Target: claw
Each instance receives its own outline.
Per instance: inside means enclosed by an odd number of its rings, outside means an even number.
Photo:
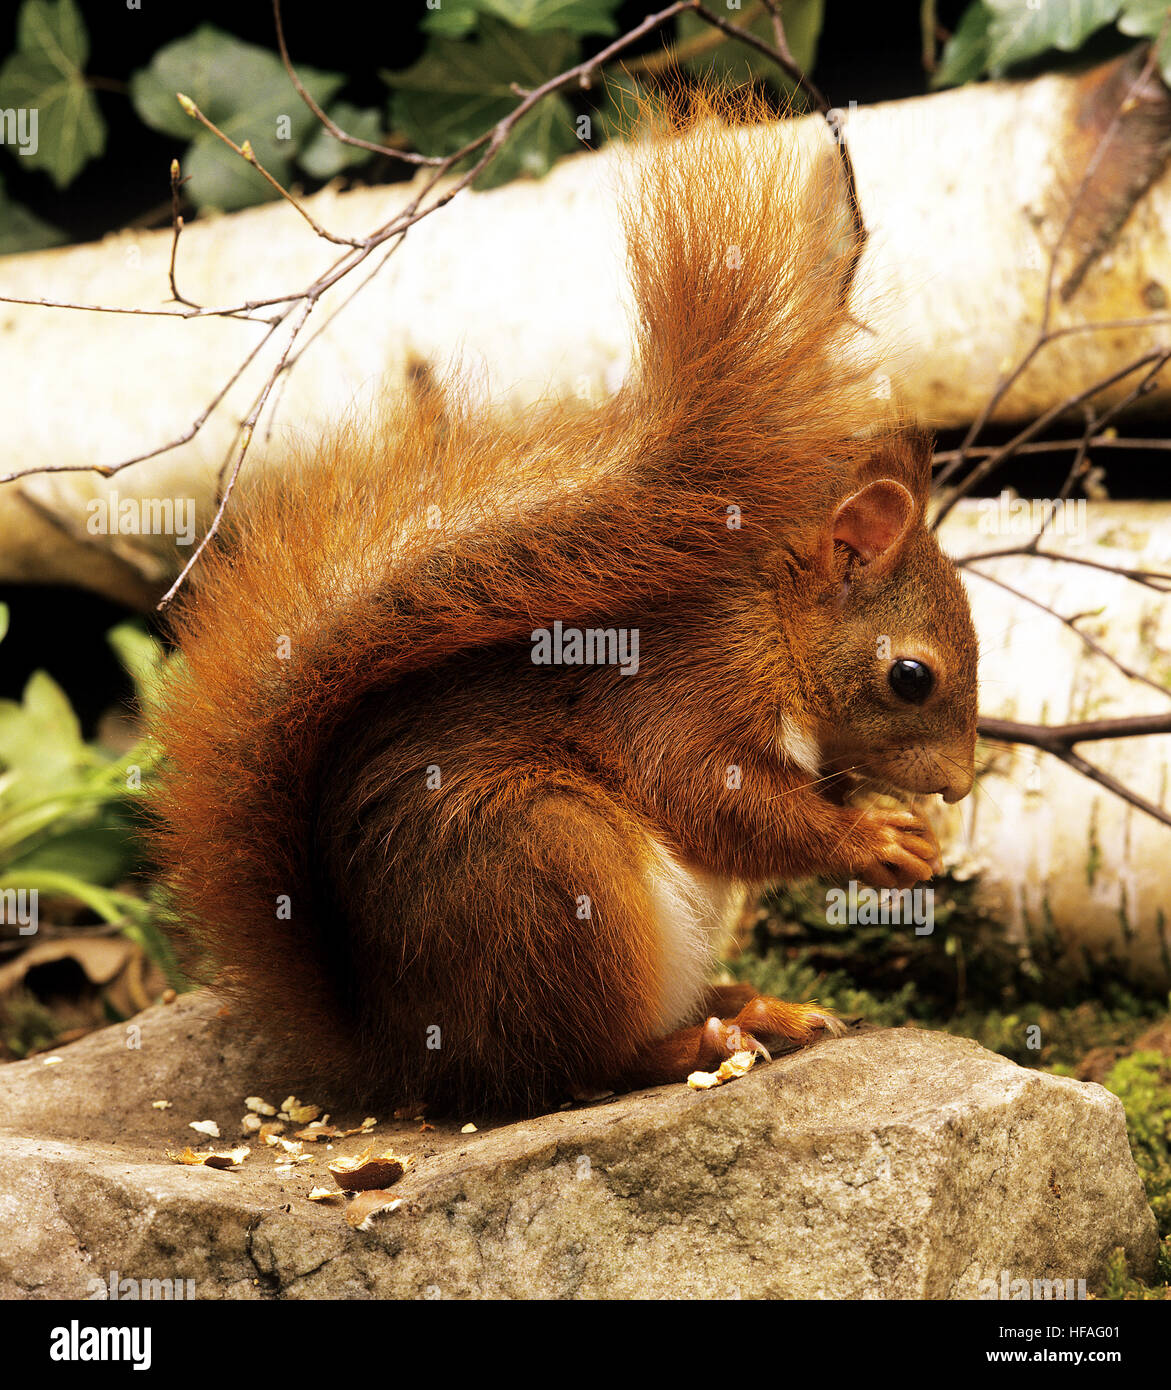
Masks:
[[[704,1062],[714,1059],[722,1060],[742,1051],[755,1052],[767,1061],[772,1061],[770,1052],[752,1033],[745,1030],[739,1021],[725,1022],[714,1016],[707,1019],[701,1041],[700,1056]]]

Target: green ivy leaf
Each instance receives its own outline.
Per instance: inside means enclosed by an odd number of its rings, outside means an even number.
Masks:
[[[479,16],[486,15],[502,20],[513,27],[531,32],[565,31],[576,36],[591,34],[613,36],[619,32],[613,14],[621,0],[443,0],[439,7],[428,12],[422,26],[427,32],[453,38],[464,37],[475,28]]]
[[[1123,0],[1122,12],[1118,21],[1118,30],[1129,36],[1154,39],[1162,31],[1168,8],[1166,0]],[[1165,82],[1171,83],[1171,25],[1168,25],[1168,31],[1158,45],[1157,56],[1161,73]]]
[[[332,177],[347,167],[363,163],[371,158],[371,152],[339,141],[320,123],[316,133],[298,157],[298,161],[302,168],[314,178],[325,179]],[[361,109],[344,102],[340,102],[328,109],[329,117],[349,135],[376,143],[383,133],[383,121],[379,111],[367,108]]]
[[[0,179],[0,256],[31,251],[62,244],[68,240],[66,234],[38,217],[26,207],[8,197]]]
[[[474,187],[481,191],[502,185],[518,177],[541,178],[559,158],[584,148],[575,133],[576,116],[567,101],[558,94],[546,98],[516,126],[509,140],[475,181]]]
[[[429,9],[420,24],[420,28],[428,34],[455,39],[464,38],[476,28],[480,13],[476,0],[442,0],[437,8]]]
[[[449,155],[482,134],[514,110],[519,101],[512,84],[531,89],[572,65],[579,51],[577,41],[566,33],[524,35],[496,20],[485,18],[475,41],[463,42],[434,37],[420,60],[406,70],[381,74],[386,82],[396,89],[391,108],[392,125],[406,134],[416,149],[427,155]],[[559,155],[580,147],[575,135],[573,111],[563,97],[551,96],[537,106],[514,130],[508,142],[476,182],[478,188],[493,186],[522,172],[535,176],[545,173]]]
[[[975,80],[987,71],[989,36],[993,15],[983,0],[975,0],[964,13],[955,31],[945,46],[938,66],[930,81],[933,88],[956,86]]]
[[[30,678],[25,687],[23,704],[30,723],[41,731],[46,741],[53,743],[65,754],[71,757],[84,757],[85,750],[79,722],[65,693],[53,678],[45,671],[37,670]]]
[[[37,113],[36,149],[23,155],[30,167],[44,169],[59,189],[68,186],[89,160],[105,152],[106,127],[93,94],[87,87],[82,69],[88,55],[88,41],[83,20],[73,0],[25,0],[17,22],[17,49],[0,70],[0,108]]]
[[[1168,5],[1166,0],[1122,0],[1121,11],[1118,26],[1123,33],[1130,36],[1153,37],[1159,32],[1167,18]]]
[[[288,184],[295,156],[321,126],[294,89],[279,58],[270,51],[244,42],[212,25],[203,25],[190,35],[160,49],[148,67],[131,77],[131,99],[141,119],[151,127],[192,142],[182,160],[183,173],[190,176],[187,191],[198,206],[232,210],[269,200],[274,194],[267,182],[228,147],[185,115],[176,98],[177,91],[189,96],[203,113],[238,145],[248,138],[259,162],[279,181]],[[320,106],[326,105],[345,80],[342,75],[298,67],[298,77]]]
[[[18,17],[17,28],[17,50],[32,52],[40,51],[53,58],[63,71],[84,68],[89,55],[89,46],[84,21],[73,0],[25,0]]]
[[[594,118],[603,137],[607,140],[628,138],[637,121],[648,95],[646,88],[629,72],[622,70],[607,72],[601,89],[598,109]]]
[[[718,45],[685,61],[683,65],[688,71],[734,84],[742,84],[762,77],[777,89],[790,90],[793,85],[774,61],[730,36],[722,36]],[[824,19],[824,0],[783,0],[781,10],[790,51],[803,72],[809,73],[814,65],[818,40]],[[743,18],[734,12],[723,16],[769,44],[775,42],[771,16],[763,10],[754,15],[747,9]],[[718,32],[694,14],[682,14],[677,21],[677,41],[681,44]]]
[[[1010,67],[1053,48],[1066,52],[1077,52],[1091,34],[1115,20],[1122,0],[1043,0],[1035,7],[1030,6],[1029,0],[984,0],[992,15],[988,35],[987,68],[993,75],[1000,76]]]
[[[200,136],[192,143],[181,158],[181,170],[189,179],[185,189],[198,207],[226,211],[236,210],[267,201],[274,196],[273,190],[246,162],[213,137]],[[287,188],[292,178],[292,154],[256,150],[257,157],[274,179]]]
[[[106,640],[133,681],[139,705],[148,706],[155,697],[160,681],[166,676],[167,656],[162,644],[135,620],[117,624],[106,635]]]

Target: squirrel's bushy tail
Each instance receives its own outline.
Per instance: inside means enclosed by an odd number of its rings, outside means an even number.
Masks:
[[[859,368],[847,366],[855,331],[845,307],[849,247],[843,247],[836,159],[806,162],[781,152],[775,129],[723,128],[730,114],[742,125],[764,113],[710,98],[683,131],[639,145],[631,155],[635,187],[625,218],[638,323],[635,374],[617,397],[594,409],[548,404],[517,418],[474,413],[450,396],[424,392],[374,425],[345,423],[307,457],[268,473],[201,564],[174,626],[183,656],[154,722],[167,759],[158,804],[157,850],[181,917],[219,962],[223,987],[314,1057],[319,1074],[342,1075],[355,1053],[329,991],[328,953],[345,949],[314,871],[313,817],[322,751],[360,700],[406,674],[484,644],[525,638],[546,619],[582,623],[704,585],[737,561],[755,536],[822,520],[865,450],[864,429],[876,416]]]

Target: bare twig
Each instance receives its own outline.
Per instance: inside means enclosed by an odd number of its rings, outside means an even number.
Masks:
[[[1122,577],[1160,592],[1171,592],[1171,573],[1139,569],[1109,563],[1067,553],[1047,552],[1024,544],[986,552],[975,552],[954,561],[960,567],[966,567],[976,562],[1011,556],[1027,556],[1059,563],[1077,565]]]
[[[1071,438],[1036,441],[1021,445],[1014,450],[1014,454],[1023,456],[1056,452],[1066,449],[1080,449],[1084,443],[1091,449],[1133,449],[1152,451],[1171,449],[1171,439],[1121,437],[1108,434],[1096,434],[1087,441],[1083,438]],[[980,446],[968,450],[968,457],[983,458],[998,452],[997,446]],[[948,462],[959,457],[960,450],[936,451],[934,455],[935,462]]]
[[[360,246],[361,241],[336,235],[328,231],[317,222],[301,202],[264,168],[255,155],[250,140],[246,139],[242,145],[238,145],[200,110],[196,103],[182,93],[177,93],[177,98],[183,110],[202,125],[260,173],[273,189],[296,209],[318,236],[325,240],[343,245]]]
[[[163,596],[157,607],[161,610],[167,607],[177,593],[204,550],[218,532],[245,458],[257,420],[271,392],[290,350],[313,307],[313,302],[306,301],[288,334],[280,359],[259,393],[242,425],[241,436],[234,466],[218,500],[218,507],[210,525],[175,581]]]
[[[1067,617],[1058,613],[1049,605],[1029,595],[1000,579],[969,566],[971,573],[1011,594],[1015,597],[1044,611],[1075,633],[1087,647],[1110,662],[1122,675],[1146,685],[1164,697],[1171,699],[1171,692],[1163,685],[1122,662],[1096,640],[1077,626],[1078,617]]]
[[[1144,368],[1149,368],[1135,395],[1144,393],[1151,388],[1157,375],[1171,358],[1171,349],[1158,349],[1147,352],[1103,379],[1059,402],[1023,429],[1011,440],[988,455],[970,471],[961,486],[945,497],[937,510],[933,524],[936,529],[958,502],[970,489],[996,470],[1005,459],[1063,415],[1105,390]],[[967,458],[962,445],[958,462]],[[942,477],[936,480],[937,487],[943,482]]]
[[[835,141],[841,164],[847,202],[853,226],[854,242],[847,274],[843,277],[841,292],[843,300],[848,296],[857,266],[865,249],[869,236],[862,214],[853,162],[843,134],[843,117],[841,112],[832,106],[820,89],[809,78],[794,58],[788,45],[778,0],[763,0],[773,22],[774,44],[770,45],[746,29],[731,23],[701,5],[697,5],[697,13],[716,28],[755,49],[778,64],[813,108],[823,116]]]
[[[968,430],[958,452],[935,480],[936,487],[941,488],[966,464],[970,449],[1007,393],[1041,351],[1053,341],[1071,330],[1051,328],[1053,293],[1058,255],[1069,233],[1077,208],[1118,129],[1119,123],[1134,95],[1148,79],[1156,59],[1156,45],[1152,45],[1149,57],[1142,71],[1131,84],[1098,143],[1082,177],[1070,198],[1065,218],[1049,257],[1042,313],[1035,340],[1014,368],[1002,378]],[[1011,453],[1011,445],[984,460],[960,485],[952,497],[946,501],[935,521],[936,527],[956,501],[1003,461]],[[1066,409],[1096,392],[1091,391],[1071,400]],[[1112,380],[1101,384],[1097,389],[1112,384]],[[1056,417],[1049,411],[1046,422]]]
[[[1124,738],[1141,735],[1171,733],[1171,715],[1123,718],[1057,726],[1032,725],[997,719],[981,719],[978,732],[985,739],[1037,747],[1049,753],[1082,775],[1163,824],[1171,827],[1171,813],[1141,796],[1116,778],[1090,763],[1073,751],[1074,745],[1086,741]]]
[[[279,321],[269,324],[266,332],[253,347],[205,408],[181,435],[154,449],[111,465],[95,464],[49,465],[15,471],[0,476],[0,485],[32,474],[82,472],[94,472],[103,477],[111,477],[127,468],[168,452],[194,438],[199,432],[232,387],[242,376],[264,347],[279,326]]]
[[[447,163],[444,156],[428,156],[352,136],[340,128],[323,110],[302,83],[291,61],[285,39],[280,0],[273,0],[273,13],[278,47],[283,64],[292,84],[304,102],[321,124],[334,138],[347,145],[394,158],[406,163],[423,166],[439,166]]]
[[[1168,592],[1171,585],[1171,574],[1154,571],[1139,570],[1063,553],[1040,551],[1040,541],[1056,510],[1055,506],[1050,509],[1041,528],[1024,544],[993,551],[975,552],[956,560],[957,566],[966,567],[975,562],[1010,556],[1026,556],[1046,559],[1060,563],[1079,564],[1123,577],[1160,592]],[[1075,456],[1058,500],[1067,501],[1075,483],[1083,474],[1092,440],[1101,437],[1101,432],[1113,418],[1120,414],[1150,388],[1158,372],[1171,355],[1170,349],[1158,358],[1149,371],[1130,391],[1100,415],[1084,403],[1086,423],[1082,438],[1075,442]],[[1038,604],[1055,617],[1060,617],[1048,605]],[[1171,441],[1164,442],[1171,448]]]
[[[197,304],[179,293],[176,282],[176,261],[179,238],[184,226],[184,220],[180,212],[180,189],[186,180],[180,177],[180,165],[178,159],[172,159],[170,171],[172,228],[173,233],[168,275],[172,299],[193,308],[200,308]]]

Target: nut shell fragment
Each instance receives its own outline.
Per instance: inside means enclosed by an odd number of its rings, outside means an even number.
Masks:
[[[362,1191],[385,1188],[398,1181],[412,1161],[411,1156],[399,1156],[388,1150],[378,1155],[373,1155],[373,1145],[360,1155],[353,1157],[340,1157],[327,1166],[341,1188],[352,1191]]]
[[[373,1189],[359,1192],[347,1207],[345,1218],[348,1225],[360,1231],[369,1231],[372,1227],[372,1219],[376,1214],[393,1212],[402,1205],[402,1199],[391,1197],[390,1193],[379,1189]]]
[[[168,1150],[166,1155],[172,1162],[188,1166],[202,1166],[219,1170],[232,1170],[240,1167],[251,1152],[250,1147],[242,1146],[231,1150],[197,1153],[188,1146],[179,1153]]]
[[[288,1096],[281,1105],[280,1118],[297,1124],[304,1125],[318,1118],[321,1113],[320,1107],[302,1102],[296,1096]]]

